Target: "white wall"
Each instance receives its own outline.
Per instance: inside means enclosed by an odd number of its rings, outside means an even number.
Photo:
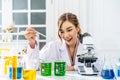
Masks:
[[[89,29],[88,29],[89,31],[93,36],[95,40],[95,44],[97,48],[97,52],[101,54],[102,54],[103,57],[106,53],[108,57],[112,57],[112,59],[116,59],[116,58],[120,57],[120,38],[119,36],[120,32],[119,28],[120,30],[120,7],[119,3],[120,5],[120,0],[89,0],[88,3],[89,5],[88,9],[89,11],[87,19],[88,17],[88,23],[87,25]]]
[[[89,16],[89,23],[88,28],[89,26],[90,31],[96,40],[96,45],[97,45],[99,49],[103,49],[110,50],[108,49],[113,50],[111,49],[116,50],[120,49],[120,42],[119,44],[120,38],[119,36],[120,32],[120,26],[119,28],[120,24],[119,25],[120,21],[120,0],[92,0],[90,1]]]

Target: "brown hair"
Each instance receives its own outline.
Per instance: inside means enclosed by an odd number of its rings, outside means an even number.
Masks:
[[[61,38],[59,32],[60,29],[62,25],[65,21],[68,21],[72,23],[76,28],[79,27],[79,30],[78,35],[80,40],[81,35],[81,31],[79,22],[76,15],[72,13],[65,13],[61,15],[58,21],[58,35],[61,40]]]

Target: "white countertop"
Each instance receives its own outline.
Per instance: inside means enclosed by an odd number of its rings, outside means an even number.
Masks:
[[[98,76],[100,75],[96,76],[83,76],[77,73],[79,72],[75,71],[67,71],[65,76],[54,76],[54,74],[51,75],[53,76],[41,76],[40,72],[37,72],[37,76],[36,77],[37,79],[35,80],[106,80],[101,78],[103,77]],[[9,76],[6,76],[0,75],[0,80],[11,80],[7,77]],[[117,80],[120,80],[120,77],[118,77]],[[19,80],[18,78],[17,80]],[[21,78],[20,80],[22,80]],[[108,79],[107,78],[107,80],[108,80]],[[110,80],[110,79],[109,78],[109,80]],[[112,80],[113,80],[113,79],[112,78]]]
[[[101,80],[103,79],[99,76],[81,76],[80,73],[79,75],[77,71],[67,71],[66,74],[66,76],[54,76],[54,74],[51,75],[53,76],[41,76],[39,71],[37,74],[37,80],[89,80],[87,79],[92,80]]]

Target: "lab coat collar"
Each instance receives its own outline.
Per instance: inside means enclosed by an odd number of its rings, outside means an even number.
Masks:
[[[70,66],[72,65],[71,62],[67,49],[67,46],[64,40],[62,40],[59,48],[60,54],[61,52],[60,59],[66,60],[64,61],[67,61],[67,65]],[[77,55],[82,55],[83,54],[82,50],[83,52],[83,46],[79,41],[78,46],[75,57],[75,64],[77,61]]]
[[[82,45],[79,41],[77,50],[76,55],[78,54],[82,55],[80,54],[85,54],[80,52],[83,51],[83,43]],[[67,46],[64,40],[62,40],[61,43],[59,50],[62,51],[66,51]]]

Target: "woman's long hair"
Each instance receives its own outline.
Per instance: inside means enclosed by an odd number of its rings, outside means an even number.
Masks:
[[[58,21],[58,35],[61,40],[61,38],[59,32],[60,29],[62,25],[65,21],[69,21],[70,22],[77,28],[79,28],[78,35],[78,39],[79,37],[80,42],[82,42],[82,38],[80,25],[77,17],[75,14],[71,13],[67,12],[69,13],[63,13],[65,14],[61,15]]]

